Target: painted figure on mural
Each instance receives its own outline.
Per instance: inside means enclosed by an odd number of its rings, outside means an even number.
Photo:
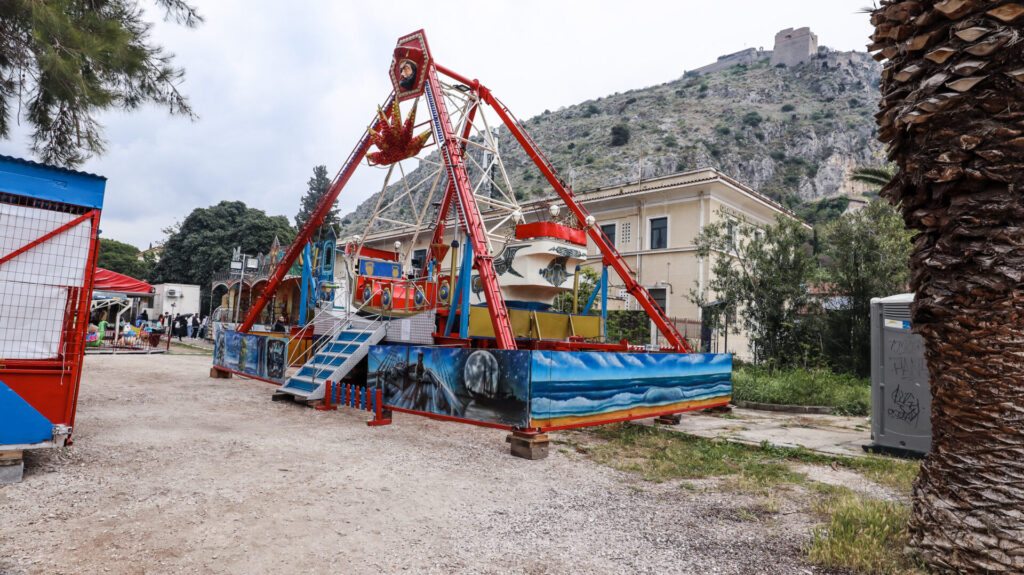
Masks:
[[[399,77],[400,75],[399,86],[404,90],[411,90],[415,86],[417,78],[417,67],[415,63],[410,60],[402,60],[399,64]]]

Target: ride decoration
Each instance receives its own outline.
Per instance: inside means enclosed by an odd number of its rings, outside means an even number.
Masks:
[[[403,123],[398,101],[396,99],[386,114],[378,107],[379,130],[370,129],[370,142],[377,147],[379,151],[367,153],[366,157],[372,165],[389,165],[417,155],[422,149],[432,133],[428,130],[413,138],[416,112],[416,104],[411,110]]]

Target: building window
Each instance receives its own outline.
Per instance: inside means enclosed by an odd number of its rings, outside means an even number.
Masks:
[[[418,275],[425,263],[427,252],[426,248],[413,250],[411,261],[412,272]]]
[[[631,240],[631,223],[627,221],[622,223],[621,228],[621,241],[623,245],[628,245]]]
[[[609,224],[605,224],[601,226],[601,230],[604,235],[608,241],[612,246],[616,246],[616,236],[617,226],[614,222]]]
[[[736,246],[736,226],[733,221],[729,221],[727,225],[727,249],[730,251],[734,250]]]
[[[666,288],[649,288],[648,291],[652,298],[666,315],[668,314],[666,297],[667,293]]]
[[[650,230],[650,242],[649,249],[663,249],[667,247],[668,221],[668,217],[661,217],[657,218],[653,218],[649,220]]]

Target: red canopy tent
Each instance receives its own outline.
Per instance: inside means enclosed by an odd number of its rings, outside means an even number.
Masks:
[[[150,295],[153,291],[152,286],[144,281],[138,280],[122,274],[98,267],[96,266],[93,287],[94,291],[112,292],[132,296],[145,296]]]

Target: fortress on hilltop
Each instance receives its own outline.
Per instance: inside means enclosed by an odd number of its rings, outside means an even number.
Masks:
[[[789,67],[809,62],[824,68],[832,68],[848,65],[854,62],[853,52],[836,52],[823,47],[819,49],[818,38],[807,26],[799,28],[788,28],[778,32],[775,36],[773,51],[760,48],[750,48],[718,57],[717,61],[688,72],[691,75],[707,74],[724,70],[740,64],[751,65],[767,58],[772,66],[782,65]]]

